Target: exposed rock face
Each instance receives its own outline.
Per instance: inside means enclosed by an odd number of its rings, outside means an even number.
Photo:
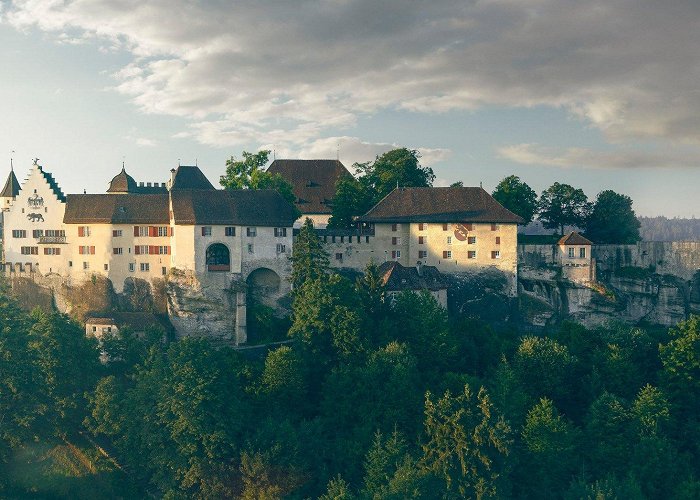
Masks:
[[[495,268],[487,268],[478,272],[451,274],[444,274],[449,283],[448,296],[448,308],[451,313],[466,316],[478,317],[491,322],[499,322],[508,320],[511,315],[511,298],[507,295],[511,285],[509,275]]]

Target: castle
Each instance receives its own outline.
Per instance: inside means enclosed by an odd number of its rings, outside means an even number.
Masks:
[[[99,277],[109,280],[117,294],[136,281],[166,287],[168,315],[179,335],[206,334],[216,330],[238,343],[246,342],[246,294],[258,293],[271,304],[290,292],[289,275],[295,220],[295,208],[274,190],[217,190],[197,166],[181,166],[172,170],[169,182],[137,183],[123,168],[111,181],[105,194],[64,194],[53,176],[35,162],[21,186],[12,170],[0,197],[3,213],[3,263],[5,272],[39,277],[56,276],[73,286]],[[322,228],[329,214],[328,185],[346,169],[339,162],[321,161],[302,170],[290,168],[286,174],[295,188],[298,208],[317,222],[318,232],[335,268],[362,271],[371,260],[378,264],[393,261],[405,267],[428,266],[448,275],[468,275],[483,272],[498,272],[505,277],[502,294],[512,297],[517,295],[517,226],[523,220],[497,203],[484,189],[465,187],[435,188],[397,188],[359,219],[356,230],[334,230]],[[324,185],[323,203],[312,200],[314,188]],[[205,308],[222,308],[215,321],[206,315]],[[203,306],[182,306],[195,293]],[[315,173],[324,179],[322,183],[307,178]],[[307,191],[302,195],[296,194],[300,186]],[[304,211],[305,204],[314,212]]]

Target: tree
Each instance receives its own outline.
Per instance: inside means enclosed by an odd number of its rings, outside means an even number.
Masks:
[[[328,227],[333,228],[349,228],[353,227],[355,216],[364,214],[371,208],[374,197],[368,190],[366,186],[351,175],[343,175],[337,180],[332,206],[332,214],[329,220]]]
[[[493,193],[493,198],[506,208],[524,219],[526,224],[531,222],[537,210],[537,195],[535,191],[531,189],[529,185],[521,181],[519,177],[512,175],[503,179],[497,186]]]
[[[553,399],[560,404],[570,399],[572,370],[574,366],[574,360],[566,347],[549,338],[544,338],[530,336],[523,338],[514,357],[513,367],[522,385],[532,398],[536,400],[543,396]]]
[[[242,152],[243,160],[238,160],[232,155],[226,162],[226,174],[220,177],[220,184],[226,189],[232,190],[239,189],[272,189],[278,191],[289,203],[294,204],[296,200],[292,185],[288,182],[278,173],[273,174],[263,170],[269,159],[270,150],[263,150],[256,153],[252,153],[245,151]],[[297,217],[301,214],[297,210]]]
[[[312,280],[320,279],[326,276],[329,268],[329,260],[328,255],[323,246],[314,229],[312,221],[308,217],[302,226],[298,235],[294,242],[293,251],[291,258],[292,264],[292,273],[291,280],[293,289],[297,290],[306,282]]]
[[[568,485],[570,477],[576,470],[578,466],[577,440],[578,436],[576,429],[558,413],[551,400],[543,398],[528,412],[522,434],[524,449],[524,455],[521,462],[523,466],[522,475],[522,482],[528,485],[533,498],[539,496],[549,496],[553,493],[563,491]]]
[[[376,157],[375,161],[354,165],[360,174],[360,180],[371,192],[373,196],[373,202],[376,203],[398,186],[403,187],[431,187],[435,177],[432,168],[421,166],[419,162],[420,154],[417,150],[412,150],[405,148],[399,148],[387,152],[380,156]]]
[[[659,345],[659,351],[663,367],[663,380],[665,381],[666,393],[670,395],[681,411],[693,413],[697,419],[697,403],[700,399],[700,316],[693,315],[688,320],[680,322],[675,328],[669,329],[669,343]]]
[[[628,196],[617,193],[611,190],[606,190],[599,193],[586,223],[586,236],[597,243],[633,244],[641,239],[639,231],[640,223],[632,208],[632,199]]]
[[[602,477],[606,474],[623,472],[627,464],[633,430],[631,425],[632,415],[624,401],[610,393],[604,392],[590,407],[586,422],[583,441],[591,444],[585,448],[591,468],[598,477]]]
[[[538,210],[539,218],[545,228],[552,229],[558,229],[560,234],[564,234],[564,227],[569,226],[584,227],[590,208],[587,197],[581,189],[577,189],[567,184],[562,184],[555,182],[554,184],[542,192],[538,205]]]
[[[421,464],[429,473],[439,480],[450,497],[457,494],[464,498],[506,497],[504,478],[505,459],[510,452],[511,444],[511,429],[504,419],[495,410],[485,389],[481,388],[476,396],[466,384],[463,393],[453,397],[448,390],[442,398],[434,401],[429,391],[426,395],[425,408],[425,433],[428,440],[422,445],[423,453]]]

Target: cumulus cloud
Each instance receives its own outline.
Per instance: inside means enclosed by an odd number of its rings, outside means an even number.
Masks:
[[[526,143],[503,147],[498,150],[499,156],[521,164],[569,168],[573,167],[602,168],[691,168],[700,166],[700,150],[693,148],[676,148],[672,150],[656,151],[643,151],[627,149],[617,149],[609,151],[601,151],[584,148],[553,148],[540,145]]]
[[[260,143],[288,143],[304,150],[314,147],[314,139],[351,127],[359,117],[385,108],[434,113],[492,105],[518,107],[545,105],[562,108],[604,132],[611,142],[651,138],[673,142],[697,143],[700,136],[700,93],[696,90],[700,74],[700,32],[695,24],[700,15],[700,3],[691,1],[641,2],[634,0],[593,0],[585,3],[560,0],[493,0],[467,3],[463,0],[399,1],[356,0],[339,2],[324,0],[273,1],[242,0],[237,2],[168,0],[15,0],[3,11],[3,20],[19,29],[37,28],[55,34],[57,41],[99,39],[104,46],[128,51],[134,55],[130,64],[115,74],[117,91],[129,95],[142,111],[191,118],[190,136],[207,145],[228,146],[254,141]]]

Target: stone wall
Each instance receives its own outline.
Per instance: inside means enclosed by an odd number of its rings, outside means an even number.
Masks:
[[[596,260],[599,273],[610,274],[616,270],[625,267],[636,267],[649,269],[656,273],[676,276],[685,280],[691,280],[700,269],[700,242],[640,242],[634,245],[594,245],[592,250],[593,256]]]

